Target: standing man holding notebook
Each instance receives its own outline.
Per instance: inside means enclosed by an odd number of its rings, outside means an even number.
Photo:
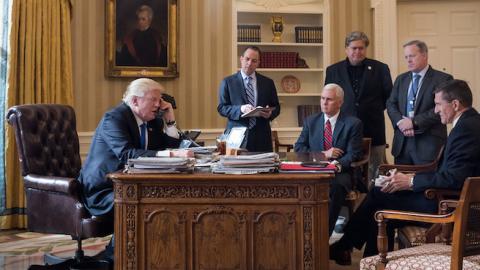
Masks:
[[[260,49],[255,46],[248,46],[243,52],[240,57],[241,67],[240,71],[223,79],[220,85],[219,92],[219,102],[217,109],[221,116],[226,117],[228,120],[225,133],[229,133],[233,127],[246,127],[245,139],[242,145],[249,151],[260,152],[269,152],[273,151],[270,122],[278,116],[280,112],[280,106],[275,85],[273,80],[256,72],[256,68],[260,65]],[[252,117],[242,117],[242,115],[254,110],[257,106],[275,108],[271,110],[260,111]]]

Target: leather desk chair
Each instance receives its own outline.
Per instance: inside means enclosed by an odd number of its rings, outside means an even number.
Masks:
[[[81,161],[79,151],[79,139],[77,134],[75,113],[72,107],[65,105],[43,104],[13,106],[8,110],[7,117],[8,123],[14,127],[16,141],[26,196],[28,229],[33,232],[70,235],[78,244],[74,257],[67,260],[49,254],[45,255],[45,263],[49,265],[61,263],[67,270],[70,264],[88,264],[92,265],[90,269],[96,269],[92,264],[92,259],[85,257],[82,248],[82,239],[106,236],[113,233],[113,220],[90,215],[82,201],[82,184],[77,180],[81,167]],[[102,265],[101,261],[96,265]]]
[[[290,152],[294,148],[293,144],[290,144],[280,143],[279,139],[278,132],[274,130],[272,130],[271,133],[272,137],[272,141],[273,149],[276,153],[280,152],[280,147],[284,147],[286,152]]]

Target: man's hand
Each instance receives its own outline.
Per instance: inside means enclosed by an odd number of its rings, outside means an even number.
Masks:
[[[160,105],[160,110],[164,110],[163,119],[167,122],[175,121],[175,118],[173,110],[171,103],[168,102],[162,99],[161,98]]]
[[[409,118],[404,116],[402,120],[401,120],[397,123],[397,127],[404,133],[406,130],[410,130],[411,128],[412,132],[414,128],[412,119]]]
[[[409,130],[405,130],[402,132],[405,137],[413,137],[415,134],[413,129],[407,129]]]
[[[170,153],[170,157],[182,157],[193,158],[194,156],[194,152],[191,150],[181,149],[177,149],[179,150],[171,150]]]
[[[241,108],[240,107],[242,113],[244,114],[249,112],[255,109],[254,108],[251,104],[244,104],[246,105],[242,105]]]
[[[270,110],[266,112],[264,111],[260,111],[259,113],[261,118],[262,117],[266,119],[269,119],[271,117],[272,111]],[[269,108],[268,104],[266,107],[267,108]]]
[[[413,174],[408,174],[400,173],[400,172],[386,178],[385,181],[386,184],[383,186],[381,190],[382,192],[391,193],[398,191],[405,190],[410,190],[410,179],[415,175]]]
[[[328,150],[323,152],[327,158],[332,159],[337,159],[343,156],[344,152],[343,150],[338,148],[333,147]]]

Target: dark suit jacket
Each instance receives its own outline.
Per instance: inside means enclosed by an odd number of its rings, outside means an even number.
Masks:
[[[340,110],[344,113],[358,117],[363,122],[364,130],[364,136],[372,138],[372,146],[386,144],[384,111],[386,107],[385,104],[390,95],[392,87],[392,81],[389,69],[387,65],[381,62],[368,58],[364,60],[364,73],[360,88],[359,94],[357,100],[352,87],[347,68],[348,64],[346,59],[328,67],[326,71],[326,75],[325,84],[331,83],[335,83],[339,85],[343,88],[345,95],[343,104]]]
[[[338,161],[342,166],[342,170],[344,169],[349,170],[351,162],[359,160],[362,156],[362,140],[363,136],[362,131],[362,123],[358,118],[351,116],[346,116],[342,111],[337,119],[337,121],[333,133],[333,147],[342,149],[345,153]],[[317,152],[324,151],[323,145],[324,139],[324,113],[319,113],[306,118],[302,131],[295,145],[295,152]]]
[[[476,176],[480,176],[480,143],[478,143],[480,136],[480,116],[476,110],[472,108],[462,114],[457,123],[448,136],[447,142],[440,167],[435,173],[421,173],[416,175],[414,181],[414,191],[422,191],[429,188],[439,188],[461,190],[464,182],[467,177]]]
[[[140,149],[140,138],[139,129],[133,113],[127,105],[123,103],[104,114],[97,128],[93,137],[88,156],[80,173],[79,180],[83,185],[84,197],[87,208],[94,215],[100,215],[108,213],[113,208],[113,187],[112,182],[104,177],[109,173],[123,169],[128,159],[143,156],[155,156],[157,150],[162,150],[168,147],[178,147],[180,140],[170,137],[163,132],[163,123],[162,119],[155,119],[147,123],[148,137],[148,150]]]
[[[255,144],[248,151],[272,151],[272,146],[270,122],[280,114],[280,106],[275,86],[273,80],[256,72],[257,86],[257,106],[268,107],[275,107],[270,118],[266,119],[261,117],[256,117],[256,126],[251,130],[249,130],[246,139],[247,140],[254,138]],[[239,126],[248,127],[249,118],[241,118],[241,105],[248,104],[246,93],[241,73],[238,72],[223,79],[219,89],[219,102],[217,109],[221,116],[227,117],[228,120],[226,130],[227,134],[231,128]],[[246,141],[245,144],[249,143]]]
[[[433,92],[438,84],[454,78],[450,75],[436,70],[430,66],[426,73],[418,93],[415,105],[415,112],[413,120],[418,128],[415,131],[415,143],[417,151],[417,155],[422,159],[427,160],[433,160],[437,154],[441,146],[445,143],[447,135],[446,126],[441,123],[439,115],[434,113],[434,96]],[[412,79],[412,72],[407,72],[398,76],[395,81],[391,95],[387,102],[387,111],[392,123],[394,134],[392,150],[392,156],[398,156],[401,152],[405,137],[402,132],[398,129],[397,124],[406,114],[406,104],[409,85]]]

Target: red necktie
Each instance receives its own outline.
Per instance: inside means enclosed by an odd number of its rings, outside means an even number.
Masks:
[[[324,133],[324,149],[325,151],[330,149],[332,146],[332,131],[331,124],[329,120],[327,120],[325,124]]]

